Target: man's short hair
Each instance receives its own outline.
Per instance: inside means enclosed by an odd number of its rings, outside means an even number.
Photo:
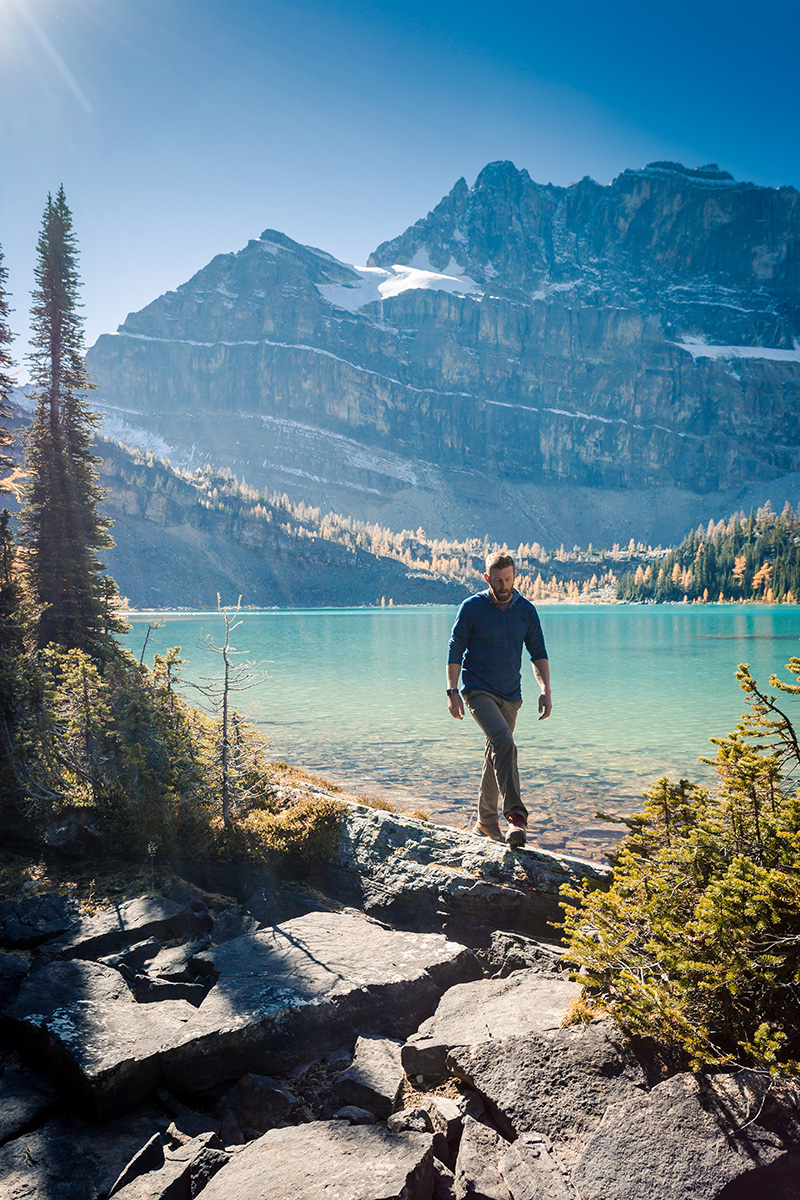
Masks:
[[[516,569],[513,557],[508,551],[496,551],[487,555],[485,560],[486,568],[486,574],[488,574],[493,570],[503,570],[509,567]]]

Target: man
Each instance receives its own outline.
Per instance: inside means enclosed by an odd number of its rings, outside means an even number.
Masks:
[[[534,606],[515,590],[515,566],[511,554],[500,552],[487,556],[485,577],[489,589],[467,598],[460,606],[448,645],[447,694],[450,715],[463,720],[465,703],[486,736],[486,743],[475,833],[517,848],[526,845],[527,811],[521,799],[514,730],[521,703],[521,661],[523,644],[530,655],[536,680],[540,687],[539,720],[549,717],[552,707],[548,658],[537,612]],[[507,840],[503,838],[498,819],[499,797],[509,829]],[[463,659],[463,701],[458,687]]]

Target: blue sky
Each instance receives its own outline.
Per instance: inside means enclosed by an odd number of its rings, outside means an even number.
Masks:
[[[463,174],[470,185],[486,162],[509,158],[539,181],[568,184],[587,174],[606,184],[623,169],[666,157],[694,166],[713,161],[739,178],[770,186],[800,185],[798,6],[785,0],[759,5],[678,0],[661,7],[625,0],[553,2],[417,0],[260,0],[0,0],[0,238],[9,272],[13,330],[25,338],[36,240],[46,195],[63,181],[79,238],[88,344],[159,294],[183,282],[217,253],[235,250],[269,226],[354,263],[429,211]]]

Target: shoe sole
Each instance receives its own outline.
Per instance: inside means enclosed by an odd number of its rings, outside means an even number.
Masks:
[[[506,842],[510,847],[515,849],[522,848],[526,845],[526,836],[524,831],[520,830],[513,830],[507,837]]]

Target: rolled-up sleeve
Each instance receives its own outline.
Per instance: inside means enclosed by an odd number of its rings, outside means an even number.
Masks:
[[[463,603],[458,612],[454,625],[452,629],[448,646],[448,664],[456,663],[460,665],[467,647],[469,632],[469,621]]]
[[[524,642],[530,656],[531,661],[535,662],[541,659],[547,659],[548,657],[538,615],[534,609],[528,631],[525,637]]]

